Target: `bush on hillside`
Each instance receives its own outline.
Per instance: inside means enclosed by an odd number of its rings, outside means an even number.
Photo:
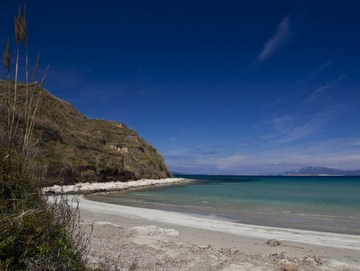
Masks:
[[[0,266],[0,270],[85,270],[85,266],[83,260],[87,243],[87,239],[82,237],[80,228],[78,222],[78,212],[70,207],[67,201],[63,199],[53,204],[47,203],[43,196],[39,194],[37,190],[29,179],[19,175],[15,174],[6,162],[2,161],[0,165]]]

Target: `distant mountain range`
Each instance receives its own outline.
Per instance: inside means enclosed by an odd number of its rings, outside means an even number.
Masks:
[[[313,175],[316,176],[322,175],[339,176],[360,176],[360,170],[343,170],[331,168],[323,167],[305,167],[298,170],[296,170],[285,172],[281,175],[301,176]]]

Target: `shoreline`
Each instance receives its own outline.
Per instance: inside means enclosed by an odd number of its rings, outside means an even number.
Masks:
[[[360,271],[360,235],[345,234],[245,224],[235,222],[216,217],[138,207],[134,207],[96,201],[86,198],[85,194],[98,193],[108,193],[119,191],[185,184],[191,182],[191,179],[175,178],[166,179],[134,181],[130,182],[102,183],[89,184],[85,183],[68,186],[55,186],[43,189],[43,193],[48,196],[49,202],[64,196],[76,208],[78,202],[81,222],[86,232],[90,235],[89,266],[96,268],[106,262],[109,270],[115,266],[119,270],[128,270],[135,266],[137,270],[180,270],[199,271],[212,270],[233,271],[242,270],[263,271],[267,270],[304,271]],[[275,240],[275,246],[267,244],[270,240]]]
[[[119,191],[119,194],[101,193],[97,193],[85,195],[85,198],[92,201],[114,204],[124,206],[160,210],[187,214],[192,216],[207,217],[211,217],[217,220],[234,222],[236,224],[241,224],[259,226],[263,226],[273,228],[288,228],[296,230],[302,230],[316,232],[320,232],[360,236],[360,230],[355,231],[355,230],[350,231],[349,228],[337,226],[333,226],[331,227],[322,225],[322,227],[313,225],[307,216],[308,215],[303,213],[297,214],[291,214],[291,216],[287,213],[268,213],[262,212],[256,217],[263,217],[255,220],[243,219],[248,215],[256,216],[249,210],[241,212],[239,208],[239,213],[242,218],[238,219],[232,217],[226,213],[220,213],[221,209],[214,210],[214,208],[208,209],[209,207],[205,205],[203,206],[198,205],[186,207],[177,203],[169,203],[144,200],[144,201],[138,199],[132,200],[132,197],[128,198],[124,193],[124,199]],[[303,223],[291,224],[291,219],[297,216],[304,217]],[[311,218],[315,217],[320,219],[330,220],[335,217],[326,216],[325,218],[313,215]],[[275,216],[279,221],[273,221]],[[191,207],[197,207],[196,209],[192,209]],[[138,189],[144,191],[141,187]],[[357,226],[357,223],[352,224]]]
[[[136,207],[93,201],[85,198],[81,194],[78,198],[80,205],[80,210],[84,210],[94,212],[98,212],[126,217],[146,220],[152,223],[162,223],[180,226],[220,232],[229,233],[236,235],[264,239],[280,239],[285,241],[302,243],[307,244],[321,246],[354,250],[360,251],[360,235],[356,235],[305,230],[246,224],[238,223],[227,220],[222,220],[218,218],[177,212],[154,209]]]
[[[43,194],[48,195],[54,195],[77,194],[86,194],[110,192],[116,192],[129,190],[134,189],[142,189],[154,187],[168,186],[173,185],[180,184],[184,184],[188,183],[192,181],[191,179],[179,178],[164,178],[162,179],[143,179],[135,181],[121,182],[122,181],[114,182],[107,182],[85,183],[79,183],[72,185],[55,185],[48,187],[43,187],[41,190]]]
[[[129,258],[139,255],[136,261],[144,261],[144,266],[151,266],[150,262],[154,264],[160,261],[164,255],[180,253],[181,256],[167,258],[167,261],[174,261],[173,265],[184,258],[190,258],[189,262],[197,262],[197,267],[166,269],[162,270],[285,270],[340,270],[360,270],[360,236],[354,235],[330,233],[240,224],[232,222],[181,213],[98,202],[86,199],[82,194],[78,196],[67,196],[69,201],[76,205],[75,199],[79,200],[80,216],[85,225],[93,225],[94,231],[92,242],[91,256],[94,262],[103,254],[113,254],[115,259],[116,251],[129,252]],[[273,247],[266,244],[269,239],[277,239],[281,244]],[[299,269],[280,269],[290,265],[296,265]],[[158,254],[152,255],[152,250],[158,250]],[[159,270],[145,268],[136,270]],[[53,199],[60,196],[49,197]],[[207,266],[211,263],[211,267]]]

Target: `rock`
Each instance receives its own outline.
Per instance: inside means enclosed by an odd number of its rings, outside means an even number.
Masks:
[[[266,241],[266,244],[272,247],[280,246],[281,244],[281,242],[275,239],[270,239]]]
[[[281,266],[281,271],[300,271],[300,269],[294,264],[291,263]]]
[[[158,227],[154,225],[150,225],[148,226],[136,226],[132,228],[135,231],[139,234],[143,236],[149,236],[168,237],[177,237],[179,234],[179,232],[174,229],[167,229]]]
[[[327,261],[325,258],[317,256],[309,255],[307,256],[305,256],[302,261],[303,261],[304,264],[309,265],[315,265],[319,266],[323,265],[328,262]]]
[[[151,186],[164,186],[173,184],[178,183],[185,183],[190,181],[182,178],[167,178],[165,179],[147,179],[135,181],[125,182],[127,183],[121,182],[117,182],[95,183],[84,183],[80,184],[59,186],[57,185],[42,188],[42,192],[45,194],[80,194],[78,193],[84,194],[100,192],[118,191],[122,191],[127,190],[133,188],[143,188]]]

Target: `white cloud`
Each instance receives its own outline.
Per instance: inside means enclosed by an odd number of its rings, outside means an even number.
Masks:
[[[329,61],[327,62],[322,64],[318,66],[315,70],[311,71],[310,75],[311,74],[312,75],[316,75],[318,74],[330,66],[334,63],[333,61]]]
[[[243,164],[247,159],[247,157],[243,155],[232,155],[232,156],[216,158],[204,159],[200,159],[196,162],[198,165],[207,166],[213,167],[217,169],[230,169],[239,167],[239,165]]]
[[[307,166],[323,166],[342,169],[359,169],[360,159],[360,155],[358,151],[359,146],[350,146],[346,147],[347,144],[358,144],[358,139],[350,139],[342,138],[323,142],[314,145],[310,142],[282,148],[276,147],[271,148],[266,151],[257,151],[249,153],[235,153],[231,155],[225,155],[221,157],[185,156],[174,160],[167,158],[167,162],[171,168],[190,173],[202,173],[235,174],[275,174],[297,169]]]
[[[197,151],[192,148],[179,149],[165,156],[168,165],[175,171],[190,173],[229,174],[275,174],[298,169],[308,166],[323,166],[342,169],[359,169],[360,161],[360,137],[345,137],[325,138],[320,141],[314,141],[311,135],[320,131],[325,124],[322,123],[330,120],[331,116],[326,115],[312,115],[312,119],[307,121],[303,122],[293,115],[286,115],[272,120],[274,126],[273,129],[278,129],[278,133],[264,141],[260,141],[256,144],[251,144],[251,148],[234,148],[229,152],[224,152],[220,151],[211,155],[203,155],[204,150]],[[286,144],[296,139],[296,144]],[[307,140],[299,140],[304,138],[305,136]]]
[[[248,143],[237,143],[236,146],[243,147],[248,146]]]
[[[265,120],[257,126],[253,127],[259,131],[260,131],[260,139],[265,140],[274,144],[301,142],[314,140],[316,136],[324,136],[326,139],[329,131],[333,131],[333,124],[350,112],[355,108],[359,106],[355,103],[347,102],[340,102],[336,103],[332,103],[326,107],[322,107],[320,111],[316,108],[312,113],[302,110],[297,112],[270,118]]]
[[[337,83],[347,77],[349,75],[343,75],[321,86],[311,93],[309,97],[305,100],[305,103],[311,102],[322,96],[328,91],[333,88],[335,88]]]
[[[313,135],[319,132],[323,128],[323,124],[327,122],[329,117],[325,114],[316,114],[318,115],[309,116],[285,115],[281,117],[276,117],[268,121],[267,122],[267,127],[271,131],[262,136],[262,139],[269,140],[274,143],[286,143],[295,141],[300,140]]]
[[[315,78],[325,70],[329,68],[330,66],[334,64],[334,61],[330,60],[332,61],[328,61],[319,65],[314,69],[309,72],[305,77],[296,82],[298,84],[303,84],[313,80]]]
[[[268,39],[268,41],[264,44],[263,49],[259,55],[258,54],[257,60],[260,62],[264,61],[270,57],[272,55],[281,47],[285,44],[288,39],[290,32],[290,16],[288,15],[281,20],[277,27],[276,33]]]

